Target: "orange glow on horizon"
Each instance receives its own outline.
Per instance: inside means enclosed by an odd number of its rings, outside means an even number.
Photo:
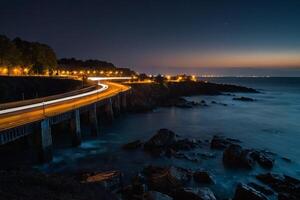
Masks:
[[[300,52],[294,52],[296,51],[288,52],[247,52],[213,53],[205,54],[197,53],[173,55],[170,55],[163,58],[161,60],[160,66],[169,66],[180,67],[184,66],[189,67],[300,67]]]

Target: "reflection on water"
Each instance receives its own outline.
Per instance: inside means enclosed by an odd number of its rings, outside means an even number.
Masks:
[[[244,85],[260,89],[263,93],[255,94],[235,94],[238,96],[242,95],[256,99],[256,102],[247,102],[233,101],[231,96],[226,95],[218,96],[198,96],[186,98],[197,101],[204,100],[210,105],[206,107],[196,107],[191,109],[169,108],[162,108],[150,113],[125,115],[115,121],[113,126],[102,128],[103,135],[97,139],[86,139],[78,148],[60,149],[55,151],[55,158],[52,163],[41,167],[44,171],[53,172],[74,172],[117,169],[124,171],[127,178],[135,174],[148,164],[173,165],[194,169],[205,168],[213,173],[218,183],[212,188],[220,194],[231,195],[235,184],[240,181],[255,180],[254,175],[264,170],[258,167],[253,171],[233,170],[223,168],[221,151],[212,151],[207,146],[194,151],[199,153],[208,152],[216,154],[216,159],[202,159],[196,163],[177,159],[155,158],[140,151],[126,152],[120,149],[122,144],[138,139],[146,140],[154,134],[157,129],[168,128],[185,137],[191,137],[203,140],[210,139],[215,133],[242,140],[244,147],[266,149],[284,157],[290,158],[293,162],[287,163],[278,157],[273,171],[282,172],[300,178],[300,122],[300,80],[274,79],[221,78],[212,80],[216,82],[224,82]],[[210,103],[214,101],[227,104],[227,106]]]

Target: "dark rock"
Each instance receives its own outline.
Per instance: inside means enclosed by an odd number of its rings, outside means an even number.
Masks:
[[[191,172],[182,168],[172,167],[161,167],[149,166],[144,168],[144,173],[146,177],[147,182],[150,189],[161,192],[165,194],[172,195],[175,191],[176,190],[180,188],[186,183],[190,181],[191,177]]]
[[[82,182],[78,177],[73,175],[51,174],[46,174],[35,171],[27,169],[29,170],[23,171],[24,170],[16,171],[11,170],[7,171],[1,170],[0,173],[0,187],[1,192],[0,199],[11,200],[31,200],[35,199],[52,200],[81,200],[85,199],[92,200],[98,200],[100,196],[102,200],[117,200],[118,198],[113,194],[106,189],[98,182]]]
[[[217,136],[215,135],[211,141],[211,145],[210,145],[212,149],[224,149],[230,145],[233,144],[240,143],[240,141],[235,139],[227,138],[225,138],[221,136]]]
[[[202,141],[191,139],[179,139],[179,137],[175,133],[170,130],[166,129],[160,129],[157,133],[144,144],[144,150],[149,152],[153,154],[162,155],[164,155],[162,153],[168,157],[172,157],[172,156],[176,157],[176,152],[182,150],[190,150],[196,148],[201,142]]]
[[[164,149],[165,149],[175,144],[177,140],[177,136],[176,135],[173,131],[166,129],[160,129],[157,133],[144,144],[144,149],[147,151],[158,153],[157,152],[161,153]]]
[[[263,168],[270,169],[273,167],[275,160],[270,156],[263,152],[259,151],[253,151],[251,154],[251,155],[255,161],[257,161]]]
[[[106,188],[111,190],[114,189],[121,187],[123,183],[122,182],[122,175],[120,171],[109,171],[105,172],[97,172],[85,174],[83,176],[83,182],[88,183],[99,183],[105,187]]]
[[[286,196],[290,199],[300,199],[300,180],[297,179],[286,175],[282,175],[270,173],[265,173],[267,174],[261,174],[255,177],[257,178],[257,179],[266,184],[276,191],[276,192],[281,193],[281,199],[284,199],[285,195]]]
[[[173,107],[171,106],[182,108],[193,108],[191,107],[195,106],[199,104],[193,101],[189,101],[183,98],[179,97],[177,98],[171,98],[167,99],[161,103],[162,106],[167,107]]]
[[[233,98],[233,100],[243,101],[247,101],[250,102],[254,101],[254,99],[247,97],[235,97],[237,98]]]
[[[272,190],[266,187],[253,182],[249,183],[248,184],[248,185],[256,190],[261,192],[262,193],[266,195],[273,195],[274,193]]]
[[[212,177],[208,172],[204,171],[196,171],[195,173],[194,171],[193,177],[195,181],[199,183],[210,184],[214,184],[215,182]]]
[[[211,101],[211,104],[217,104],[225,106],[227,106],[227,104],[223,103],[219,103],[215,101]]]
[[[237,186],[233,200],[267,200],[268,198],[264,195],[258,191],[251,187],[244,184],[238,184],[238,186]]]
[[[291,163],[293,161],[291,159],[284,157],[280,158],[286,162]]]
[[[131,199],[138,200],[144,200],[145,189],[145,185],[143,184],[142,179],[140,175],[136,175],[138,176],[133,177],[131,183],[132,184],[127,186],[123,188],[122,187],[121,193],[122,195],[122,199],[127,200],[133,200]]]
[[[197,147],[199,143],[199,141],[187,139],[183,139],[176,141],[172,146],[172,148],[178,151],[179,150],[189,150],[193,149]]]
[[[126,144],[122,146],[123,149],[128,150],[133,150],[137,149],[141,147],[143,143],[139,140],[137,140]]]
[[[216,198],[213,192],[208,188],[199,188],[195,189],[189,188],[181,188],[176,191],[176,192],[173,199],[176,200],[216,200]]]
[[[144,199],[145,200],[172,200],[173,198],[169,196],[159,192],[155,191],[150,191],[146,193]]]
[[[252,169],[254,165],[255,164],[253,159],[251,156],[251,151],[242,149],[242,146],[233,144],[228,147],[225,150],[223,154],[223,162],[226,166],[230,167],[234,167],[243,168]]]

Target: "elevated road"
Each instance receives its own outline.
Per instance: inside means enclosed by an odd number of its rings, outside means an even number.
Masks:
[[[51,100],[43,102],[28,104],[16,107],[4,109],[0,110],[0,132],[9,129],[24,125],[33,122],[38,121],[76,109],[111,97],[117,95],[118,93],[126,91],[130,89],[130,87],[123,85],[106,81],[98,84],[98,86],[94,90],[70,96]]]

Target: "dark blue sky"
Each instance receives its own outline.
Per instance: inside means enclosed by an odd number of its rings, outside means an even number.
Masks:
[[[118,65],[143,69],[153,67],[188,67],[256,67],[260,66],[273,67],[291,67],[300,66],[300,0],[241,0],[237,1],[231,0],[197,0],[193,1],[183,0],[164,1],[126,0],[115,1],[87,0],[60,1],[54,0],[50,1],[34,0],[2,0],[0,8],[1,15],[0,22],[0,33],[12,38],[18,36],[27,40],[44,42],[53,47],[59,57],[96,58],[110,61]]]

